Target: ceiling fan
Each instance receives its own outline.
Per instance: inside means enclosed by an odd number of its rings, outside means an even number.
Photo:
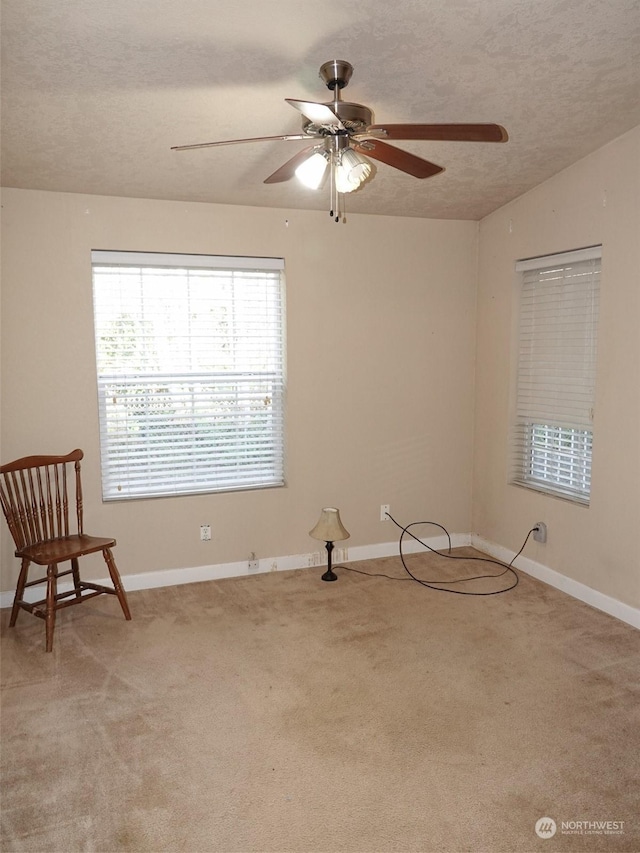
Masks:
[[[332,60],[321,65],[319,75],[335,98],[329,104],[286,98],[288,103],[302,114],[302,133],[228,140],[171,147],[178,151],[260,141],[312,140],[312,144],[304,148],[265,179],[264,183],[276,183],[286,181],[296,176],[309,188],[316,189],[323,185],[328,173],[331,181],[331,216],[339,221],[340,194],[356,190],[372,176],[372,166],[368,158],[387,164],[419,179],[431,177],[443,171],[443,167],[389,144],[384,140],[417,140],[483,142],[507,142],[508,134],[502,126],[495,124],[375,124],[372,110],[366,106],[341,100],[341,90],[347,86],[353,73],[351,64],[343,60]]]

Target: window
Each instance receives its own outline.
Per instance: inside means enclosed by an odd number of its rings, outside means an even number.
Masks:
[[[92,257],[103,498],[109,500],[180,495],[284,485],[283,432],[285,380],[284,331],[284,265],[282,259],[242,258],[94,251]]]
[[[589,504],[591,481],[592,439],[601,250],[599,246],[587,249],[517,262],[516,270],[521,276],[521,296],[515,422],[512,440],[511,482],[583,503]]]

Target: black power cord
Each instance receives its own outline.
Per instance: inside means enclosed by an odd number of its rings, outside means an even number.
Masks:
[[[382,577],[392,580],[412,580],[428,588],[438,591],[461,595],[480,596],[495,595],[510,591],[518,585],[519,577],[512,565],[524,549],[531,535],[536,528],[529,530],[521,548],[508,564],[488,557],[457,556],[451,554],[451,537],[447,530],[440,524],[430,521],[413,522],[405,526],[396,521],[390,514],[386,513],[388,518],[401,530],[399,542],[399,555],[404,569],[409,576],[408,578],[399,578],[380,573],[370,573],[343,565],[339,567],[347,570],[373,577]],[[496,574],[484,574],[451,580],[430,580],[426,581],[415,576],[409,569],[406,563],[402,545],[405,535],[408,535],[428,550],[442,557],[453,560],[475,561],[494,564],[502,567],[503,571]],[[446,588],[439,584],[451,585],[489,578],[498,578],[510,572],[514,579],[510,585],[502,589],[483,592],[479,592]],[[419,525],[433,525],[443,530],[447,537],[449,544],[448,553],[436,550],[414,534],[409,529]]]

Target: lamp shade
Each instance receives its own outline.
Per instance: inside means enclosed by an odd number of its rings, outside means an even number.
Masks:
[[[323,182],[328,165],[327,159],[320,152],[316,152],[299,165],[295,171],[296,176],[304,185],[310,189],[318,189]]]
[[[354,188],[359,187],[361,183],[365,181],[371,172],[371,164],[352,149],[349,148],[343,151],[341,159],[341,165],[347,172],[349,181],[356,186]]]
[[[341,521],[338,509],[333,507],[322,508],[319,520],[313,529],[308,533],[312,538],[327,542],[331,542],[344,540],[350,537],[349,533],[343,525]]]
[[[342,164],[336,166],[334,171],[335,185],[337,192],[345,194],[353,191],[357,189],[360,184],[356,181],[350,181],[349,172]]]

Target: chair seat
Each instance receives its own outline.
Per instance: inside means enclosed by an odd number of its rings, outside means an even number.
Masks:
[[[84,534],[80,535],[73,535],[36,544],[15,551],[17,557],[25,558],[39,565],[48,565],[75,559],[87,554],[102,551],[106,548],[111,548],[115,546],[116,540],[112,538],[95,537]]]

